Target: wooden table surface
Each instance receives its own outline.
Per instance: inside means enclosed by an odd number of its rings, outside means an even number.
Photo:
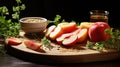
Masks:
[[[120,65],[120,59],[118,59],[106,61],[93,62],[87,63],[81,63],[67,64],[56,64],[52,63],[54,64],[42,63],[37,63],[24,60],[14,56],[15,55],[12,55],[8,53],[4,56],[1,56],[0,54],[0,67],[65,67],[63,66],[68,67],[119,67]]]

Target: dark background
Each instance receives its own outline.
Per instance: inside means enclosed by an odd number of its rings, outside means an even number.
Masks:
[[[89,11],[95,9],[104,10],[108,10],[110,12],[109,17],[109,23],[111,27],[120,27],[119,22],[120,22],[119,18],[120,14],[119,5],[117,1],[115,0],[22,0],[22,4],[23,2],[26,6],[26,8],[23,12],[22,10],[20,17],[23,18],[21,17],[33,16],[44,17],[50,20],[53,20],[54,18],[57,14],[61,15],[61,17],[67,21],[71,21],[73,20],[77,22],[89,21]],[[0,0],[0,6],[5,5],[11,10],[11,7],[14,5],[15,1],[16,0]]]

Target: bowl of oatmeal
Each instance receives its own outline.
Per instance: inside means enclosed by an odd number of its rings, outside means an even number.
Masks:
[[[47,25],[47,19],[42,17],[23,17],[25,18],[21,18],[20,21],[21,29],[26,33],[33,33],[42,32],[46,29]]]

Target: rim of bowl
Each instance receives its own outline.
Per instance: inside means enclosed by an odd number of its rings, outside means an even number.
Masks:
[[[34,18],[43,19],[45,23],[47,20],[47,19],[43,17],[24,17],[19,20],[21,23],[27,23],[29,22],[24,22],[24,20],[30,18]],[[38,23],[38,22],[34,22],[34,23]],[[40,22],[40,23],[44,23],[42,22]]]

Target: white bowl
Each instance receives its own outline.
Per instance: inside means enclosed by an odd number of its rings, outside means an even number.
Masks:
[[[26,33],[31,33],[42,32],[46,29],[47,25],[47,19],[42,17],[25,17],[20,19],[21,29]]]

